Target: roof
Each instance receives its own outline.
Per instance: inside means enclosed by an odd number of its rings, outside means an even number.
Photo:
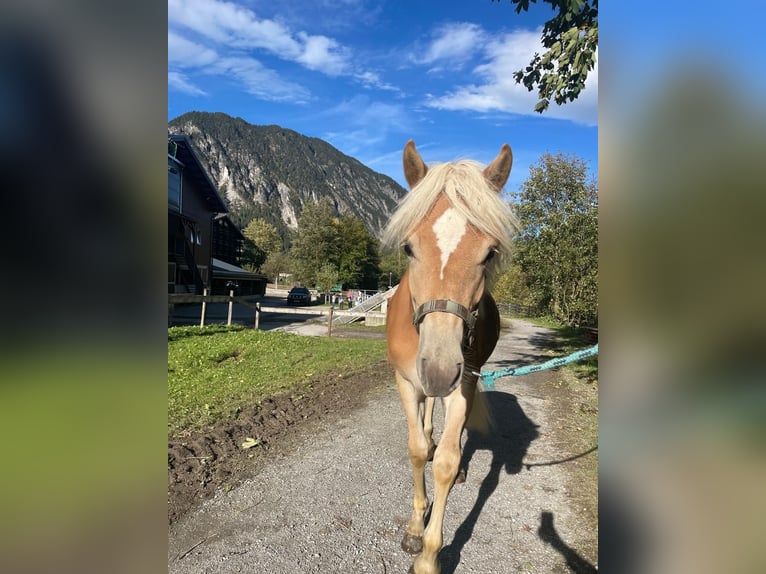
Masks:
[[[214,216],[214,220],[217,222],[219,221],[236,235],[242,239],[247,239],[242,232],[233,222],[228,215],[223,213],[219,213]]]
[[[213,257],[212,264],[212,270],[214,275],[218,277],[240,278],[245,279],[245,278],[256,279],[264,278],[264,276],[260,274],[254,273],[242,268],[223,261]]]
[[[176,159],[180,161],[184,167],[184,177],[194,181],[201,191],[202,189],[203,196],[207,203],[211,211],[218,213],[224,213],[229,211],[224,201],[218,193],[216,187],[207,171],[203,166],[188,136],[181,134],[168,134],[169,139],[177,144]]]

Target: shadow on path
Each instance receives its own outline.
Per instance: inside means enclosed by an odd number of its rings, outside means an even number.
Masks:
[[[498,391],[486,392],[492,428],[487,436],[469,429],[462,457],[461,467],[469,473],[468,465],[475,452],[479,450],[489,450],[493,454],[489,472],[483,480],[473,507],[463,522],[456,531],[452,541],[440,551],[439,558],[442,568],[442,574],[453,574],[460,561],[462,550],[471,537],[478,519],[484,507],[496,489],[503,469],[507,474],[517,474],[522,468],[522,462],[531,442],[539,436],[536,425],[525,414],[514,395]]]
[[[546,511],[541,513],[541,523],[538,532],[539,538],[550,545],[564,557],[569,568],[576,574],[595,574],[599,571],[592,564],[583,558],[573,549],[562,540],[555,528],[553,523],[554,519],[552,513]]]

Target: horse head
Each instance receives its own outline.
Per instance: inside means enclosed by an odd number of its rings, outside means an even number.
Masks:
[[[448,396],[463,378],[466,350],[470,348],[479,305],[485,291],[488,269],[497,255],[508,250],[509,239],[507,210],[498,208],[502,203],[497,196],[509,176],[512,163],[512,149],[505,143],[491,164],[482,170],[473,162],[465,161],[439,165],[429,171],[412,141],[408,141],[403,154],[404,173],[414,196],[422,195],[421,215],[412,223],[403,241],[403,248],[409,259],[407,277],[413,313],[413,323],[419,334],[416,368],[423,390],[427,396]]]

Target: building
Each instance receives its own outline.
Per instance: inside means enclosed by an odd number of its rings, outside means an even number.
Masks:
[[[188,293],[201,294],[206,287],[211,294],[227,294],[230,289],[234,289],[237,295],[263,295],[265,291],[266,277],[243,270],[239,265],[244,237],[227,216],[228,209],[207,172],[202,165],[187,136],[183,135],[168,135],[168,293]]]
[[[213,230],[212,293],[226,295],[232,289],[236,295],[264,295],[267,280],[265,276],[249,272],[238,265],[241,260],[245,238],[239,229],[226,214],[217,214],[213,219]]]

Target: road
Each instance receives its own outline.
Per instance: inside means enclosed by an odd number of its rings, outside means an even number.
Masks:
[[[294,448],[261,467],[254,477],[228,492],[221,492],[181,518],[169,530],[168,564],[170,573],[252,573],[297,574],[349,572],[406,573],[412,560],[399,546],[410,511],[412,488],[404,417],[393,382],[374,392],[366,405],[331,425],[325,425],[298,439]],[[580,423],[554,370],[520,377],[497,379],[495,391],[486,393],[494,420],[493,433],[487,438],[468,432],[465,452],[469,460],[467,482],[452,488],[444,524],[445,547],[440,555],[442,574],[530,572],[538,573],[597,572],[597,528],[595,493],[595,447],[587,450],[570,439]],[[514,319],[511,331],[505,332],[485,369],[495,369],[549,358],[550,331]],[[581,474],[584,464],[593,472]],[[583,498],[581,490],[593,495]],[[441,412],[437,407],[437,428]]]

